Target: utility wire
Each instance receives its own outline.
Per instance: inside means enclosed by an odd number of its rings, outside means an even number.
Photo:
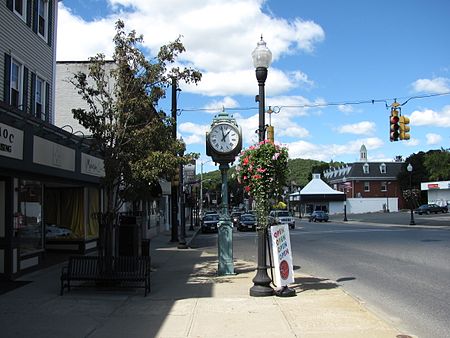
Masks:
[[[373,99],[369,100],[349,101],[338,102],[320,103],[313,104],[293,105],[271,105],[271,113],[279,113],[281,109],[286,108],[315,108],[336,106],[345,105],[357,105],[366,104],[385,103],[386,107],[391,107],[388,105],[388,101],[393,101],[407,99],[400,106],[406,105],[409,101],[417,99],[421,99],[440,96],[450,95],[450,92],[443,92],[445,93],[429,94],[420,95],[409,97],[403,97],[391,99]],[[217,111],[220,112],[225,108],[223,107],[215,109],[216,108],[191,108],[179,109],[180,113],[183,112],[210,111],[213,112]],[[240,111],[257,110],[260,108],[256,106],[254,107],[240,107],[226,108],[227,111]]]

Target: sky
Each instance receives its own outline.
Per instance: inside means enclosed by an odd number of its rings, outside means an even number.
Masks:
[[[187,51],[180,56],[179,63],[198,69],[204,74],[199,85],[180,84],[181,90],[178,94],[178,136],[183,138],[189,152],[199,153],[204,172],[218,169],[205,154],[205,135],[215,115],[223,109],[235,118],[242,129],[245,149],[258,141],[258,104],[255,100],[258,87],[251,55],[262,35],[273,55],[265,86],[266,110],[271,106],[272,114],[266,114],[266,121],[275,127],[275,142],[288,147],[290,157],[350,163],[359,160],[359,149],[363,143],[367,148],[369,161],[391,161],[399,155],[405,158],[417,152],[450,147],[450,2],[446,0],[340,0],[266,0],[64,0],[59,2],[57,50],[57,61],[80,61],[101,52],[111,57],[113,49],[114,22],[121,18],[129,30],[133,29],[144,36],[143,50],[150,60],[162,46],[180,37]],[[402,104],[401,114],[410,118],[411,137],[409,141],[389,142],[390,106],[395,100]],[[159,108],[170,114],[171,96],[170,88],[167,97],[159,103]]]

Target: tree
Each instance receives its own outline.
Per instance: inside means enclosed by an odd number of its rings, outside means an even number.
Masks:
[[[441,148],[441,150],[435,150],[427,152],[424,157],[424,165],[427,170],[429,174],[429,180],[432,181],[446,180],[450,179],[450,149]]]
[[[180,165],[188,163],[196,154],[178,155],[184,152],[185,146],[183,142],[173,138],[172,133],[174,121],[161,111],[157,111],[155,107],[173,80],[196,84],[201,78],[201,73],[193,69],[174,67],[175,60],[185,49],[179,38],[173,42],[161,47],[159,52],[152,62],[148,61],[138,46],[143,40],[143,35],[138,36],[134,30],[126,34],[124,23],[120,20],[115,24],[116,33],[113,41],[115,45],[112,61],[107,61],[102,53],[90,58],[88,73],[76,73],[71,81],[88,106],[88,109],[72,109],[73,115],[92,135],[92,145],[104,160],[105,176],[102,181],[106,196],[106,212],[102,214],[100,237],[100,253],[109,256],[113,255],[112,233],[114,224],[118,221],[117,214],[124,200],[143,199],[153,185],[157,183],[159,178],[169,178],[173,176]]]

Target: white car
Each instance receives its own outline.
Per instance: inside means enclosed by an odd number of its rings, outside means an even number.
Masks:
[[[289,211],[285,210],[272,210],[269,215],[269,216],[272,220],[274,224],[288,224],[290,229],[295,229],[295,220],[292,216]]]

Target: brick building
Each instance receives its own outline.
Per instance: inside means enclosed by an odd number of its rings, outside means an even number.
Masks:
[[[398,182],[397,177],[405,163],[403,162],[372,162],[368,161],[366,146],[362,145],[360,149],[360,161],[336,168],[331,168],[323,172],[324,178],[333,189],[345,192],[347,199],[347,212],[352,213],[374,212],[381,211],[396,211],[408,207],[403,197]]]

